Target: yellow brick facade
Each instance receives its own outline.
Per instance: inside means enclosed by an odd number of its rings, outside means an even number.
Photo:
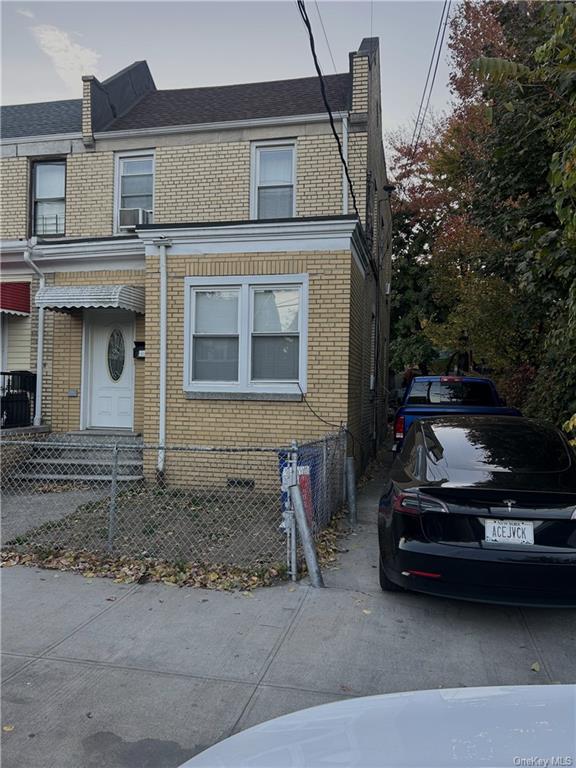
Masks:
[[[352,112],[364,113],[368,112],[369,104],[369,91],[368,84],[369,60],[367,56],[360,56],[356,55],[353,60],[353,83],[352,106]]]
[[[155,149],[154,214],[155,223],[182,223],[245,220],[250,218],[251,141],[243,141],[161,147]],[[68,155],[66,163],[66,213],[65,236],[72,238],[103,237],[114,235],[114,219],[115,153],[111,151],[89,151]],[[298,216],[337,215],[343,213],[342,170],[333,136],[327,133],[296,138],[297,167],[296,178],[296,212]],[[2,162],[2,238],[25,238],[28,233],[29,204],[28,200],[30,159],[25,158],[4,158]]]
[[[343,207],[342,167],[339,158],[337,145],[332,134],[327,135],[300,137],[297,143],[297,172],[296,195],[296,210],[298,216],[308,216],[337,215],[342,213]]]
[[[346,422],[348,417],[348,333],[350,302],[350,252],[287,254],[232,254],[220,257],[169,257],[168,307],[167,442],[174,444],[217,445],[276,445],[289,443],[292,438],[314,438],[325,434],[329,428],[312,414],[306,403],[288,401],[186,400],[183,389],[184,319],[184,277],[190,276],[263,275],[294,274],[309,274],[308,401],[323,418],[336,424]],[[145,438],[156,442],[158,433],[158,391],[159,339],[158,268],[157,259],[149,257],[147,266]]]
[[[16,238],[23,238],[27,236],[28,204],[28,190],[29,186],[28,173],[28,162],[26,158],[14,157],[1,159],[0,170],[0,237],[5,239]]]
[[[66,236],[74,238],[87,237],[99,237],[111,235],[113,231],[114,175],[114,154],[110,152],[90,152],[69,156],[67,160],[66,183]]]
[[[372,449],[375,403],[382,403],[382,393],[370,390],[370,374],[374,352],[371,323],[376,294],[373,277],[362,275],[350,251],[168,256],[168,305],[167,444],[226,445],[279,445],[324,435],[332,428],[313,415],[305,402],[253,400],[188,400],[183,393],[184,325],[184,280],[185,276],[273,275],[304,273],[309,274],[308,399],[314,411],[331,424],[347,423],[355,436],[350,445],[359,464],[364,465]],[[250,219],[251,151],[253,140],[293,139],[296,146],[296,217],[336,216],[344,213],[343,174],[337,146],[327,122],[308,125],[287,125],[284,134],[277,126],[268,138],[262,128],[224,131],[211,137],[150,136],[150,140],[96,140],[95,148],[76,147],[66,158],[66,238],[100,238],[114,235],[115,157],[118,152],[155,150],[154,217],[155,224],[239,221]],[[361,222],[373,221],[373,256],[385,262],[382,221],[385,216],[385,169],[381,139],[378,57],[363,52],[352,57],[353,86],[348,142],[348,163]],[[114,284],[146,285],[146,314],[135,318],[135,340],[146,342],[146,360],[135,360],[134,428],[151,444],[158,442],[159,318],[159,278],[157,257],[148,257],[145,270],[77,272],[58,272],[48,278],[49,285]],[[78,430],[81,422],[83,312],[45,312],[44,417],[56,432]],[[2,159],[2,238],[24,238],[28,235],[30,168],[34,158]],[[379,357],[382,363],[387,353],[387,307],[381,312]],[[90,121],[89,100],[84,99],[83,132],[87,140]],[[36,317],[33,312],[31,324],[32,346],[36,346]],[[355,213],[349,193],[348,213]]]
[[[349,251],[322,252],[237,254],[168,257],[168,306],[167,445],[270,446],[289,445],[292,439],[305,440],[321,437],[332,429],[315,416],[304,401],[187,399],[183,389],[184,339],[184,277],[192,276],[268,275],[307,274],[309,278],[308,331],[308,402],[322,419],[335,425],[348,424],[354,437],[349,446],[360,464],[370,451],[369,386],[371,304],[365,300],[369,294],[370,279],[363,276]],[[135,317],[135,339],[146,343],[146,360],[135,360],[134,430],[143,433],[145,441],[153,445],[158,442],[159,410],[159,275],[157,257],[148,257],[145,273],[141,270],[57,273],[50,282],[59,285],[77,285],[122,283],[146,286],[146,314]],[[45,383],[44,401],[50,413],[52,430],[60,432],[79,430],[81,422],[83,315],[81,310],[69,312],[46,312],[46,324],[53,342],[47,355],[50,376]]]
[[[164,223],[248,219],[250,202],[250,145],[246,142],[226,142],[215,144],[203,144],[180,147],[167,147],[157,149],[155,163],[155,223]]]

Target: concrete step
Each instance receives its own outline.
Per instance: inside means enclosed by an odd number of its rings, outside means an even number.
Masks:
[[[34,473],[22,472],[11,475],[11,479],[15,479],[29,481],[71,481],[94,482],[103,482],[110,483],[112,479],[110,475],[104,474],[99,475],[89,474],[85,475],[81,474],[62,474]],[[116,482],[129,483],[142,481],[145,477],[141,474],[136,475],[119,475]]]
[[[40,444],[31,446],[29,451],[25,450],[19,463],[11,466],[8,472],[10,480],[33,481],[65,481],[96,482],[108,483],[112,481],[113,453],[112,447],[115,443],[118,447],[118,483],[135,482],[143,480],[143,459],[142,438],[132,433],[112,434],[103,431],[102,433],[51,433]]]
[[[103,431],[93,432],[88,432],[82,431],[73,433],[51,433],[43,439],[43,443],[50,444],[68,443],[76,445],[115,445],[124,446],[129,445],[138,446],[143,443],[142,437],[137,433],[122,432],[112,433]]]
[[[49,458],[34,458],[27,461],[21,466],[21,471],[31,471],[36,473],[55,474],[75,474],[79,471],[93,475],[111,475],[113,465],[112,461],[88,459],[84,458],[71,458],[51,457]],[[118,474],[127,475],[142,474],[142,460],[133,459],[131,460],[123,460],[118,462]]]
[[[99,448],[94,446],[62,448],[58,447],[54,444],[43,446],[36,446],[31,449],[30,456],[30,460],[54,461],[82,461],[106,464],[112,462],[113,453],[111,448]],[[142,462],[143,453],[141,449],[129,447],[123,447],[118,450],[118,459],[119,463],[124,463],[132,461],[137,461]]]

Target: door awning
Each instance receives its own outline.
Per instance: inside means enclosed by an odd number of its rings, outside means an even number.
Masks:
[[[27,316],[30,314],[30,282],[0,282],[0,312],[4,314]]]
[[[143,287],[124,285],[84,285],[80,286],[51,286],[40,289],[37,293],[35,299],[36,306],[57,310],[66,310],[86,308],[112,308],[128,310],[143,314],[145,310],[145,295]]]

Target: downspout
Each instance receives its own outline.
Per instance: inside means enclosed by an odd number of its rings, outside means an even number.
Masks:
[[[342,117],[342,146],[343,154],[346,164],[348,164],[348,118],[345,116]],[[344,165],[342,168],[342,184],[343,206],[342,211],[343,215],[348,215],[348,195],[349,197],[348,182]]]
[[[34,426],[41,426],[42,420],[42,404],[44,349],[44,306],[39,306],[38,311],[37,346],[36,367],[36,384],[35,401]],[[23,255],[24,260],[28,265],[39,277],[39,286],[41,290],[45,287],[45,276],[32,258],[32,252],[35,245],[35,237],[24,250]]]
[[[158,439],[159,447],[157,461],[157,475],[159,479],[163,478],[165,466],[166,420],[166,393],[167,371],[167,248],[173,243],[167,238],[162,238],[153,242],[158,247],[159,259],[160,298],[159,315],[159,426]]]

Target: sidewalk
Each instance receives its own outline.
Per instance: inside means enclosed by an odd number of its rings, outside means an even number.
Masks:
[[[249,596],[155,585],[118,585],[110,581],[17,566],[2,571],[3,605],[2,671],[4,703],[2,717],[5,764],[13,768],[175,768],[193,754],[240,729],[288,712],[345,697],[424,688],[564,682],[576,681],[576,660],[573,649],[576,632],[576,612],[491,607],[406,594],[383,594],[378,587],[375,515],[381,480],[368,482],[359,492],[359,524],[355,533],[344,541],[338,569],[325,572],[326,590],[288,584],[256,591]]]

